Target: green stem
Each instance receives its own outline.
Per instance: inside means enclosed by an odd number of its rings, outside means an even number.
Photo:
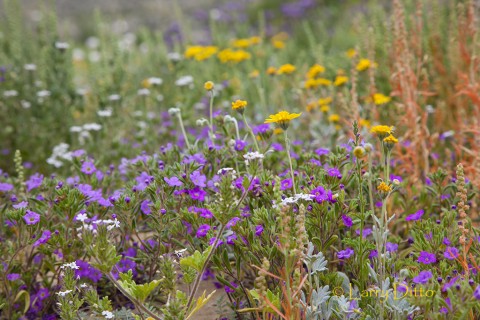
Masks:
[[[184,139],[188,149],[191,149],[191,147],[188,140],[186,132],[184,126],[182,118],[180,111],[177,116],[178,116],[179,121],[182,133],[184,137]]]
[[[214,90],[210,91],[210,132],[211,138],[213,141],[214,136],[213,125],[213,103],[214,95],[213,91]]]
[[[246,127],[250,134],[252,138],[257,152],[260,152],[258,144],[254,133],[253,132],[253,131],[249,125],[245,115],[243,112],[242,116]]]
[[[296,192],[296,188],[295,183],[294,174],[291,156],[290,153],[290,145],[288,137],[287,130],[284,130],[285,145],[289,163],[290,171],[292,182],[294,193],[294,194],[298,194]]]

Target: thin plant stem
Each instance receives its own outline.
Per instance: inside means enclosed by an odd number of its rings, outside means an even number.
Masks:
[[[287,130],[284,130],[284,135],[286,151],[288,158],[289,163],[290,171],[292,182],[294,193],[295,195],[296,193],[296,189],[294,177],[294,173],[293,168],[292,161],[290,153],[290,145],[288,137]]]
[[[255,133],[254,135],[253,131],[249,125],[245,115],[244,113],[242,114],[245,125],[250,134],[252,138],[257,152],[260,152],[258,144],[256,140]]]
[[[214,137],[213,124],[213,107],[214,93],[212,89],[210,92],[210,123],[209,121],[210,127],[210,134],[212,141]]]
[[[191,149],[190,143],[189,143],[186,132],[184,126],[182,118],[181,113],[178,113],[177,116],[179,120],[179,122],[184,139],[188,149]]]

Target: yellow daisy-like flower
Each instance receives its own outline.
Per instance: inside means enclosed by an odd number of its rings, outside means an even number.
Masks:
[[[284,64],[278,68],[277,74],[289,74],[293,73],[296,69],[296,67],[294,65],[290,64]]]
[[[322,105],[321,104],[320,109],[323,113],[325,113],[329,112],[330,108],[330,106],[328,105]]]
[[[368,69],[373,66],[373,62],[368,59],[362,58],[364,59],[360,59],[356,67],[357,71],[363,71]]]
[[[364,127],[365,127],[369,128],[371,125],[371,124],[370,120],[366,119],[360,119],[359,122],[359,126]]]
[[[387,103],[391,101],[391,97],[383,95],[384,94],[379,93],[375,93],[373,96],[373,101],[375,105],[382,105]]]
[[[371,132],[376,134],[380,136],[382,135],[385,136],[391,134],[393,130],[393,128],[392,126],[378,125],[371,128]]]
[[[332,97],[327,97],[325,98],[321,98],[318,100],[318,104],[321,105],[326,105],[330,104],[333,100]]]
[[[267,68],[266,73],[269,75],[275,75],[277,73],[277,69],[275,67],[271,66]]]
[[[248,52],[243,50],[239,50],[225,49],[218,53],[217,56],[222,63],[227,63],[229,62],[238,63],[251,58],[251,54]]]
[[[347,76],[339,75],[337,76],[336,77],[334,82],[334,86],[340,86],[348,82],[349,78]]]
[[[285,42],[284,42],[280,40],[272,40],[272,45],[277,49],[281,49],[285,48],[286,45]]]
[[[377,187],[377,191],[378,190],[382,192],[387,193],[391,191],[392,189],[392,187],[387,184],[386,183],[382,181]]]
[[[260,74],[261,73],[257,70],[255,70],[253,71],[249,74],[250,79],[251,78],[257,78]]]
[[[276,114],[272,115],[271,115],[266,119],[264,123],[274,123],[280,126],[283,130],[287,130],[290,121],[296,118],[300,117],[301,113],[290,113],[286,111],[281,111]]]
[[[152,84],[149,78],[145,79],[144,79],[141,84],[142,84],[142,87],[145,88],[149,88],[153,85]]]
[[[331,122],[338,122],[340,120],[340,116],[337,114],[331,114],[328,119]]]
[[[348,58],[352,58],[356,56],[357,53],[355,49],[352,48],[348,50],[347,49],[346,54]]]
[[[309,113],[310,112],[315,109],[316,109],[318,105],[314,100],[313,102],[309,102],[306,107],[306,109]]]
[[[273,130],[273,134],[278,135],[282,133],[283,132],[282,128],[276,128]]]
[[[243,100],[237,100],[233,102],[232,103],[232,109],[237,110],[244,109],[247,105],[248,104],[247,101]]]
[[[306,89],[313,89],[318,87],[318,84],[316,80],[314,79],[308,79],[306,80],[304,85]]]
[[[390,135],[383,139],[383,140],[385,143],[394,144],[398,143],[398,139],[396,138],[391,134]]]
[[[315,80],[318,85],[325,86],[330,86],[332,83],[332,81],[328,79],[323,78],[319,78]]]
[[[208,91],[212,91],[214,87],[214,83],[211,81],[207,81],[206,83],[205,81],[204,88],[204,89]]]
[[[308,71],[307,74],[307,78],[315,78],[317,75],[322,73],[325,72],[325,67],[318,64],[314,64]]]

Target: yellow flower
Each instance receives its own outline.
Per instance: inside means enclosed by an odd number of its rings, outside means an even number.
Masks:
[[[234,40],[232,44],[234,47],[241,48],[246,48],[250,46],[251,44],[250,40],[248,39],[236,39],[238,40]]]
[[[352,48],[348,50],[347,49],[346,54],[348,58],[352,58],[356,56],[357,53],[355,49]]]
[[[250,42],[253,46],[253,44],[257,44],[261,43],[261,39],[262,40],[259,36],[254,36],[250,38],[249,39]]]
[[[384,136],[388,135],[392,133],[393,128],[392,126],[378,125],[371,128],[371,132],[376,134],[380,136]]]
[[[198,61],[202,61],[207,59],[214,55],[218,50],[219,49],[215,46],[188,46],[184,54],[187,59],[194,59]]]
[[[277,71],[277,69],[275,67],[271,66],[266,70],[266,73],[269,75],[275,75]]]
[[[340,120],[340,116],[337,114],[331,114],[328,119],[331,122],[338,122]]]
[[[238,63],[251,58],[251,54],[249,52],[242,50],[238,50],[227,49],[220,51],[217,55],[217,56],[222,63],[227,63],[229,62]]]
[[[257,78],[259,75],[260,74],[258,70],[255,70],[253,71],[249,74],[250,79],[251,78]]]
[[[318,85],[325,86],[330,86],[332,83],[332,81],[328,79],[323,78],[319,78],[315,80]]]
[[[142,87],[145,88],[150,88],[152,85],[149,78],[145,79],[142,82]]]
[[[334,86],[340,86],[348,82],[349,78],[345,76],[341,75],[337,75],[334,82]]]
[[[368,59],[362,58],[364,59],[360,59],[356,67],[357,71],[363,71],[369,69],[371,66],[372,68],[373,63]]]
[[[366,151],[364,147],[360,146],[356,146],[353,151],[354,156],[359,159],[362,158],[366,155]]]
[[[277,49],[282,49],[286,47],[285,42],[284,42],[280,40],[272,40],[272,45]]]
[[[282,133],[284,131],[280,128],[276,128],[273,130],[273,134],[278,135]]]
[[[391,134],[382,140],[385,141],[383,142],[390,144],[394,144],[398,143],[398,139],[396,138]]]
[[[247,101],[243,100],[237,100],[233,102],[232,103],[232,109],[236,110],[243,109],[248,105]]]
[[[318,104],[321,105],[327,105],[331,103],[332,102],[332,98],[331,97],[327,97],[325,98],[321,98],[318,100]]]
[[[306,108],[308,112],[312,112],[311,111],[317,108],[318,104],[314,101],[308,103]]]
[[[319,74],[325,72],[325,67],[322,66],[318,64],[314,64],[308,71],[307,74],[307,78],[311,79],[316,77]]]
[[[323,113],[327,113],[330,109],[331,108],[327,105],[322,105],[321,104],[320,109]]]
[[[387,193],[391,191],[392,190],[391,186],[390,186],[384,182],[383,181],[377,186],[377,190],[381,191],[382,192]]]
[[[306,89],[313,89],[318,87],[318,84],[316,80],[314,79],[308,79],[306,80],[304,85]]]
[[[379,93],[375,93],[373,96],[373,101],[375,104],[376,105],[380,105],[385,104],[391,101],[391,97],[383,95],[384,94]]]
[[[360,118],[359,123],[360,126],[369,128],[371,125],[370,120],[366,119],[361,119]]]
[[[278,68],[277,74],[289,74],[293,73],[296,69],[296,67],[294,65],[290,64],[284,64]]]
[[[290,121],[296,118],[300,117],[301,113],[290,113],[286,111],[281,111],[274,115],[270,115],[265,121],[265,123],[275,123],[279,125],[283,130],[287,130]]]
[[[205,81],[204,88],[205,90],[209,91],[213,90],[214,86],[214,83],[211,81],[207,81],[206,83]]]

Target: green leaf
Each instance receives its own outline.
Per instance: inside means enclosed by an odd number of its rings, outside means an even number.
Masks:
[[[25,305],[24,308],[24,314],[27,312],[30,306],[30,296],[28,292],[24,290],[22,290],[17,293],[17,294],[14,301],[15,303],[23,294],[24,298]],[[2,306],[3,308],[3,305]]]
[[[205,290],[202,295],[197,300],[195,307],[190,313],[186,319],[187,320],[194,314],[202,308],[210,299],[216,291],[214,291],[207,296],[207,297],[205,296],[206,292]]]

